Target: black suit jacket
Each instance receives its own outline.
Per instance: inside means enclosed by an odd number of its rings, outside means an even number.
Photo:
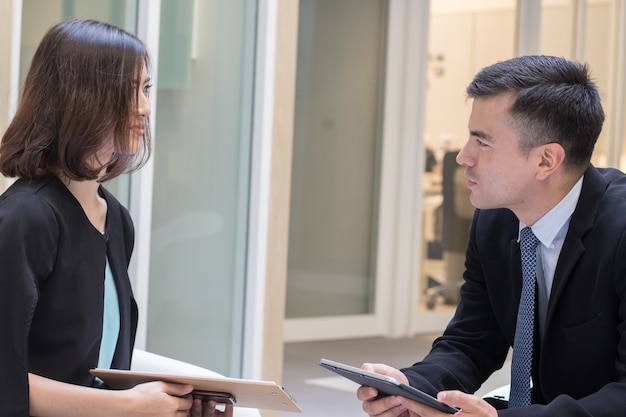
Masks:
[[[36,180],[19,179],[0,198],[0,318],[0,416],[28,416],[28,372],[70,383],[88,386],[94,385],[94,377],[87,371],[97,366],[102,332],[105,260],[108,256],[118,294],[120,310],[120,334],[111,367],[129,369],[137,322],[137,308],[133,298],[127,270],[133,247],[134,231],[129,214],[110,193],[101,186],[99,192],[106,199],[108,206],[105,236],[92,226],[78,202],[64,185],[54,176]]]
[[[533,406],[499,411],[500,416],[568,416],[618,417],[626,415],[626,175],[614,169],[597,169],[590,167],[585,174],[580,198],[573,214],[556,269],[547,313],[545,333],[536,349],[533,370]],[[461,300],[456,312],[443,335],[434,342],[432,350],[423,361],[403,370],[413,385],[434,394],[443,389],[457,389],[474,393],[491,374],[502,366],[514,338],[517,310],[521,292],[521,266],[519,245],[517,241],[519,220],[508,209],[476,210],[470,230]]]

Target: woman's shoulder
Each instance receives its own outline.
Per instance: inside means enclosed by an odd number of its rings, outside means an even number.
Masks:
[[[39,178],[37,179],[19,179],[8,188],[0,197],[0,225],[4,228],[10,226],[14,228],[20,228],[24,227],[31,228],[52,228],[56,223],[56,212],[63,209],[63,207],[56,207],[59,199],[50,197],[60,192],[55,189],[54,180],[51,178]]]
[[[46,203],[52,205],[63,205],[68,204],[72,201],[70,192],[56,176],[47,176],[46,177],[30,178],[21,178],[14,182],[0,197],[0,203],[4,203],[6,199],[16,203],[22,203],[26,202],[31,203],[38,201],[42,203]]]
[[[23,178],[19,179],[8,187],[9,188],[0,195],[0,206],[5,207],[20,207],[25,205],[46,203],[49,200],[48,195],[53,182],[53,177],[45,177],[43,178],[33,178],[35,179]]]

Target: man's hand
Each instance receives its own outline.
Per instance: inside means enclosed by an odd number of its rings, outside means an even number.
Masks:
[[[453,416],[460,417],[466,416],[477,417],[497,417],[497,410],[479,397],[459,391],[442,391],[437,396],[438,400],[449,405],[461,409]],[[399,399],[399,403],[394,410],[407,410],[405,414],[394,414],[392,409],[384,413],[376,416],[380,417],[394,416],[409,417],[450,417],[450,414],[445,413],[428,406],[424,404],[401,397],[395,397]]]
[[[394,396],[388,396],[377,399],[378,394],[378,390],[372,387],[362,386],[357,391],[357,398],[363,402],[363,409],[369,416],[388,417],[408,416],[406,407],[403,404],[404,397]],[[387,365],[381,364],[364,363],[361,368],[369,371],[392,377],[403,383],[408,384],[408,380],[404,374],[398,370]]]
[[[496,409],[480,397],[455,390],[453,391],[441,391],[437,396],[438,400],[449,405],[461,409],[455,416],[463,416],[468,415],[482,417],[497,417],[497,413]]]
[[[388,396],[381,398],[377,398],[378,392],[375,388],[363,386],[357,390],[357,398],[363,402],[363,410],[371,417],[449,417],[450,415],[418,402],[399,396]],[[497,417],[496,409],[479,397],[459,391],[442,391],[437,395],[437,399],[446,404],[461,409],[454,416],[491,417]],[[387,365],[366,363],[362,365],[363,369],[392,377],[404,383],[409,384],[406,376],[398,370]]]

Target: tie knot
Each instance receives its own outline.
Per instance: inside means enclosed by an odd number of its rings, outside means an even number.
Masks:
[[[525,227],[521,230],[520,237],[520,244],[522,252],[535,250],[539,242],[538,238],[535,235],[530,227]]]

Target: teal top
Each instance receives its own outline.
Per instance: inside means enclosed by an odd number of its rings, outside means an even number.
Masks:
[[[105,269],[104,313],[101,344],[98,364],[98,368],[110,369],[119,336],[120,326],[120,314],[118,296],[115,284],[109,263],[107,258]]]

